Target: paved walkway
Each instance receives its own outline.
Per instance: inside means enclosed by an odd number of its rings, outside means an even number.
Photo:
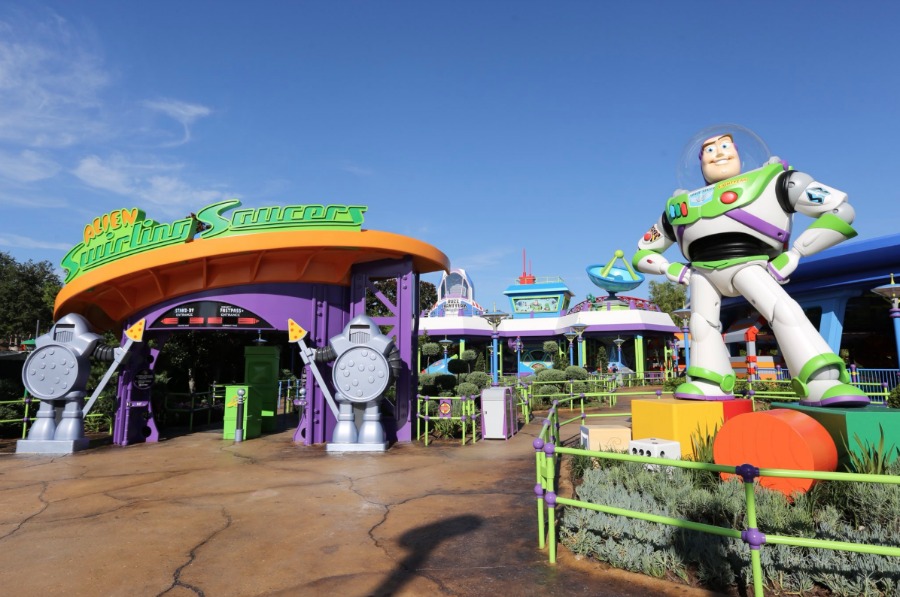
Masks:
[[[221,440],[221,431],[205,431],[125,448],[108,445],[61,457],[0,453],[0,554],[0,592],[22,596],[248,596],[261,595],[418,596],[713,595],[709,593],[600,567],[561,550],[558,565],[548,565],[546,551],[537,549],[534,460],[531,443],[539,429],[534,422],[509,441],[487,440],[471,446],[398,444],[384,454],[329,454],[322,448],[292,444],[290,430],[237,444]]]

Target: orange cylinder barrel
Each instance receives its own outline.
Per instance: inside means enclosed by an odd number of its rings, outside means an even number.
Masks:
[[[729,419],[717,433],[713,448],[715,464],[732,465],[750,464],[759,468],[768,468],[819,471],[836,471],[838,458],[835,444],[825,427],[809,416],[800,412],[786,409],[776,409],[743,414]],[[807,492],[814,484],[816,480],[804,478],[759,477],[760,485],[779,491],[789,496],[795,492]],[[722,473],[723,480],[735,475]]]

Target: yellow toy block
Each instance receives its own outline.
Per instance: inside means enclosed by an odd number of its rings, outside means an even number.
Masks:
[[[668,399],[632,400],[632,437],[637,439],[648,438],[659,438],[677,441],[681,444],[682,458],[693,457],[693,450],[691,436],[699,431],[703,434],[713,434],[715,430],[723,425],[725,414],[722,401],[711,401]]]
[[[598,451],[612,451],[627,452],[629,444],[632,438],[631,430],[628,426],[613,425],[587,424],[581,426],[581,445],[583,449]]]

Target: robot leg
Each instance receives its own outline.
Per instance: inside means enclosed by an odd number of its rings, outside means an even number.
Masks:
[[[734,398],[733,392],[735,377],[721,333],[721,325],[719,321],[721,302],[721,295],[710,280],[705,277],[702,272],[695,270],[691,278],[690,288],[691,296],[691,312],[690,321],[691,343],[690,347],[691,365],[687,371],[688,381],[678,386],[674,394],[676,398],[699,400],[729,400]]]
[[[84,405],[83,392],[77,392],[67,396],[67,401],[63,410],[61,419],[56,429],[54,437],[55,440],[80,440],[85,437],[84,428],[84,418],[82,410]]]
[[[338,420],[333,431],[332,442],[336,444],[357,444],[358,432],[355,422],[355,417],[353,403],[345,399],[339,395],[338,400],[338,410],[339,408]]]
[[[381,398],[367,402],[359,432],[358,443],[373,444],[383,444],[385,441],[385,435],[383,426],[381,420],[380,406]]]
[[[842,359],[835,354],[808,319],[797,302],[760,266],[749,266],[740,270],[735,276],[733,282],[735,287],[757,310],[770,324],[792,377],[792,387],[801,399],[801,404],[815,406],[864,406],[870,401],[860,389],[849,384],[850,378]]]
[[[53,440],[55,435],[57,425],[56,418],[56,408],[54,400],[41,400],[39,408],[35,416],[35,420],[28,433],[27,440]]]

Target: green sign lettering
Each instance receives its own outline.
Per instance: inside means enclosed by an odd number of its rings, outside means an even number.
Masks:
[[[136,208],[116,210],[95,219],[84,228],[84,241],[71,249],[60,263],[67,273],[65,281],[69,282],[86,272],[125,257],[168,246],[194,241],[199,233],[198,240],[238,235],[285,231],[312,230],[361,230],[367,206],[319,205],[296,205],[239,209],[241,201],[230,199],[203,208],[197,214],[166,224],[147,219],[144,212]]]

